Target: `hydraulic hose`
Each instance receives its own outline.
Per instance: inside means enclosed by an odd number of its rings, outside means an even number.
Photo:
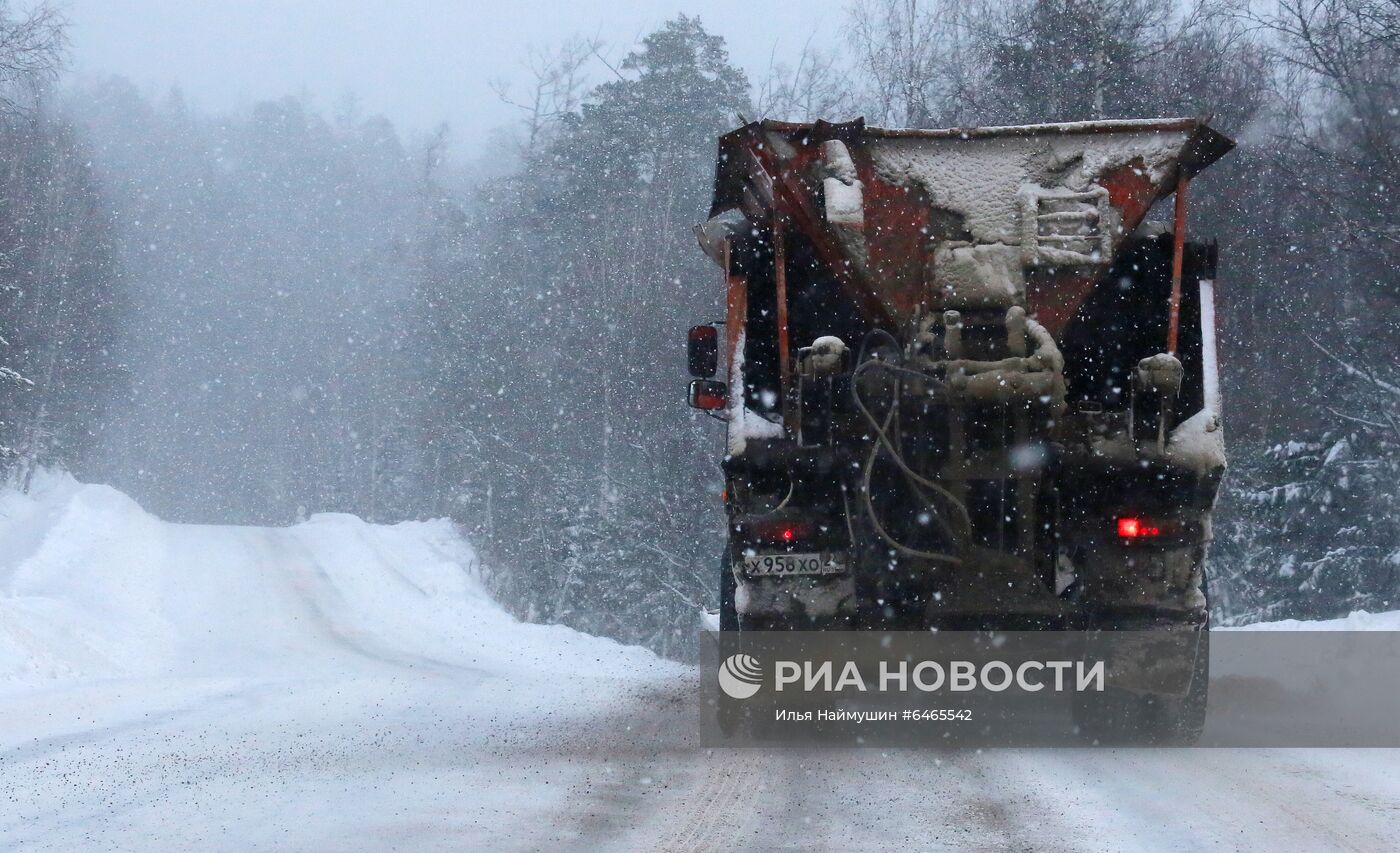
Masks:
[[[891,439],[889,433],[902,392],[904,375],[927,379],[925,374],[875,359],[863,360],[872,337],[883,336],[897,347],[898,343],[888,332],[877,330],[866,336],[860,349],[860,360],[852,376],[852,396],[857,407],[874,432],[875,438],[866,460],[862,477],[862,501],[873,528],[883,541],[900,553],[940,562],[961,565],[962,559],[954,555],[915,548],[896,540],[882,524],[874,507],[872,495],[873,469],[883,449],[928,509],[931,516],[951,539],[957,541],[960,537],[946,518],[940,503],[950,504],[962,525],[964,536],[970,538],[972,524],[964,504],[943,486],[913,470]],[[872,412],[860,395],[858,378],[865,373],[877,369],[885,370],[895,375],[898,382],[889,410],[882,421]]]

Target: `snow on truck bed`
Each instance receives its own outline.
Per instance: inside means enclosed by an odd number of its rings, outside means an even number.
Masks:
[[[294,526],[278,528],[174,524],[154,518],[123,493],[106,486],[81,484],[64,474],[39,476],[30,494],[0,491],[0,692],[24,691],[47,685],[104,679],[340,677],[435,669],[467,676],[549,680],[560,677],[635,678],[678,670],[645,651],[559,627],[521,624],[493,602],[477,578],[475,553],[446,520],[374,526],[350,515],[322,514]]]

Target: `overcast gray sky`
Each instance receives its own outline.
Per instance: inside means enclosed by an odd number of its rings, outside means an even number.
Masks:
[[[677,13],[698,14],[709,30],[725,37],[734,59],[754,76],[763,73],[775,48],[780,56],[794,56],[815,31],[820,42],[836,34],[845,0],[660,0],[656,2],[593,0],[538,2],[430,0],[64,0],[72,26],[73,70],[80,75],[124,74],[145,88],[161,90],[178,83],[192,101],[209,109],[242,108],[260,99],[305,91],[323,106],[333,106],[349,91],[358,95],[365,110],[385,114],[411,136],[449,120],[459,144],[473,144],[489,129],[512,120],[510,108],[500,104],[487,83],[494,76],[524,81],[520,60],[527,46],[553,44],[575,33],[603,36],[619,56],[624,46]]]

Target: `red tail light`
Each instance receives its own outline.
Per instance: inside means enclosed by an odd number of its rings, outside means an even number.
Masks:
[[[1157,537],[1163,535],[1162,525],[1139,517],[1129,516],[1117,518],[1117,535],[1123,539],[1136,539]]]
[[[778,544],[791,544],[815,538],[817,532],[817,525],[810,521],[790,520],[782,521],[762,521],[754,523],[750,529],[751,537],[757,541]]]

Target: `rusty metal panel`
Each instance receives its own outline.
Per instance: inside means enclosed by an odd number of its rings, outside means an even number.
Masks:
[[[711,216],[738,209],[762,230],[782,216],[812,244],[819,258],[872,324],[897,330],[919,309],[968,308],[1022,305],[1053,334],[1059,334],[1109,267],[1123,239],[1140,225],[1152,205],[1173,191],[1181,177],[1195,174],[1230,150],[1234,143],[1196,119],[1167,119],[931,130],[867,128],[861,120],[844,124],[755,122],[722,137]],[[833,183],[829,147],[833,141],[853,174]],[[832,207],[859,205],[855,216],[835,222]]]
[[[893,316],[907,318],[921,305],[929,302],[929,283],[927,273],[931,207],[921,190],[885,183],[871,172],[863,184],[866,192],[865,232],[870,278],[878,283],[877,293]]]

